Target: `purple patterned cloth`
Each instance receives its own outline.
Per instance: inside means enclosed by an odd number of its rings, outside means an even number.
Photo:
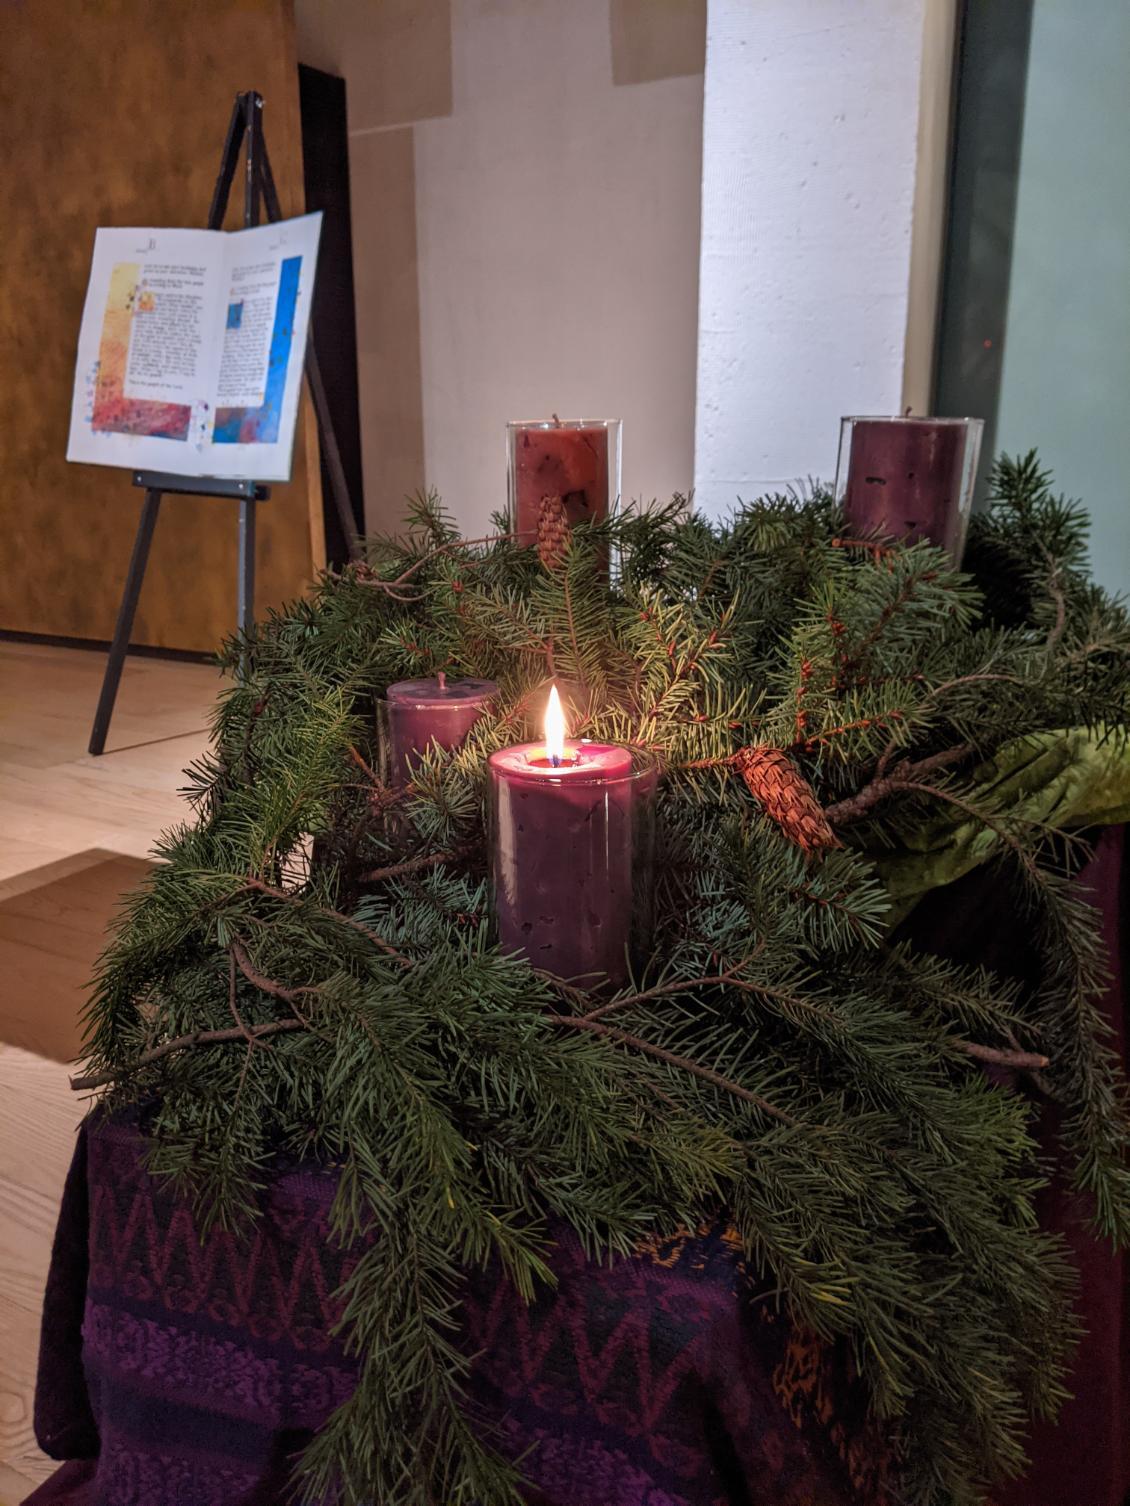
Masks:
[[[140,1132],[126,1121],[94,1117],[83,1128],[67,1182],[46,1293],[35,1418],[40,1447],[65,1463],[24,1506],[282,1506],[294,1457],[355,1384],[356,1367],[331,1332],[340,1314],[332,1296],[352,1265],[328,1236],[333,1174],[320,1168],[281,1170],[271,1178],[258,1225],[246,1239],[217,1230],[202,1242],[189,1209],[144,1172]],[[465,1306],[474,1402],[522,1464],[539,1506],[881,1506],[881,1444],[863,1423],[860,1390],[838,1357],[786,1327],[769,1301],[759,1300],[724,1229],[678,1236],[612,1265],[591,1266],[571,1238],[563,1238],[554,1257],[559,1286],[529,1307],[498,1277],[475,1278]],[[1130,1489],[1130,1340],[1125,1265],[1084,1232],[1079,1200],[1056,1184],[1042,1198],[1044,1224],[1065,1231],[1083,1270],[1081,1313],[1089,1331],[1070,1382],[1076,1394],[1058,1428],[1046,1423],[1034,1433],[1031,1474],[995,1498],[1000,1506],[1120,1506]],[[979,872],[923,903],[911,928],[928,948],[1024,976],[1025,920],[1004,913],[993,875]],[[1128,896],[1123,830],[1109,829],[1080,881],[1102,912],[1113,975],[1103,1007],[1125,1055]]]
[[[333,1296],[353,1258],[333,1245],[326,1218],[335,1182],[327,1169],[280,1170],[270,1181],[260,1221],[248,1235],[214,1230],[202,1243],[190,1209],[145,1172],[142,1135],[132,1122],[95,1116],[83,1128],[66,1188],[45,1301],[35,1420],[40,1447],[65,1463],[25,1506],[273,1506],[284,1501],[294,1456],[355,1385],[355,1364],[331,1332],[339,1315]],[[476,1356],[471,1389],[474,1404],[522,1466],[538,1506],[844,1506],[861,1498],[873,1470],[854,1415],[839,1402],[857,1389],[834,1378],[834,1358],[790,1332],[768,1300],[756,1301],[733,1240],[720,1228],[677,1237],[613,1264],[590,1264],[571,1237],[562,1240],[553,1259],[559,1284],[529,1308],[497,1275],[474,1278],[465,1308],[468,1344]]]

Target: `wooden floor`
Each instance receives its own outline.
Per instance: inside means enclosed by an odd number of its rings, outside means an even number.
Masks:
[[[64,1054],[57,1025],[37,1036],[34,1007],[82,1005],[82,982],[101,947],[103,929],[122,885],[134,880],[156,837],[188,811],[177,793],[184,767],[204,750],[210,710],[222,681],[211,667],[145,658],[127,661],[107,750],[99,759],[85,752],[105,660],[98,652],[0,642],[0,1506],[14,1506],[55,1467],[36,1450],[32,1430],[32,1401],[41,1301],[59,1199],[84,1103],[68,1090],[69,1067],[45,1053]]]

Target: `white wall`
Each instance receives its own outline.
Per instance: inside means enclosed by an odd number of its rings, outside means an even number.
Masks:
[[[811,476],[832,480],[841,415],[898,412],[902,401],[926,0],[710,0],[707,31],[695,483],[697,504],[716,516],[736,501]]]
[[[477,532],[505,501],[504,427],[507,419],[531,417],[621,417],[624,421],[623,489],[627,496],[665,496],[692,484],[702,91],[701,75],[613,85],[608,0],[455,0],[452,12],[453,111],[415,125],[416,214],[426,475],[466,526]]]

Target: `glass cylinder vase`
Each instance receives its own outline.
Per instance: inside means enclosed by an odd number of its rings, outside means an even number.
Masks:
[[[947,550],[958,565],[964,548],[981,445],[982,419],[894,417],[846,417],[842,419],[835,491],[849,532],[864,539],[889,538],[911,542],[924,539]]]
[[[569,528],[582,521],[599,521],[612,515],[618,506],[621,487],[621,420],[552,420],[510,421],[507,426],[508,482],[508,513],[511,529],[525,546],[536,545],[545,502],[558,502]]]
[[[431,678],[397,682],[388,686],[385,695],[376,702],[380,778],[391,787],[401,787],[410,780],[413,766],[433,743],[446,751],[460,746],[476,722],[490,707],[497,693],[497,684],[490,680],[449,678],[441,673]]]
[[[566,744],[566,759],[556,768],[539,742],[503,749],[489,757],[489,856],[493,912],[502,949],[525,956],[533,966],[584,988],[623,984],[633,963],[643,959],[650,947],[654,904],[655,801],[658,777],[655,765],[628,748],[584,742]]]

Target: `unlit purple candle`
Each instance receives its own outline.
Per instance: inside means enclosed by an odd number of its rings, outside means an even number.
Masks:
[[[433,743],[448,751],[461,745],[474,725],[487,709],[497,693],[497,686],[493,681],[477,679],[450,680],[441,672],[436,678],[397,682],[387,687],[386,696],[390,773],[393,783],[400,784],[410,778],[413,765]]]
[[[980,448],[981,421],[968,419],[906,417],[844,419],[838,491],[849,528],[863,537],[887,537],[912,542],[925,539],[949,551],[954,560],[960,560],[970,508],[972,483]]]

